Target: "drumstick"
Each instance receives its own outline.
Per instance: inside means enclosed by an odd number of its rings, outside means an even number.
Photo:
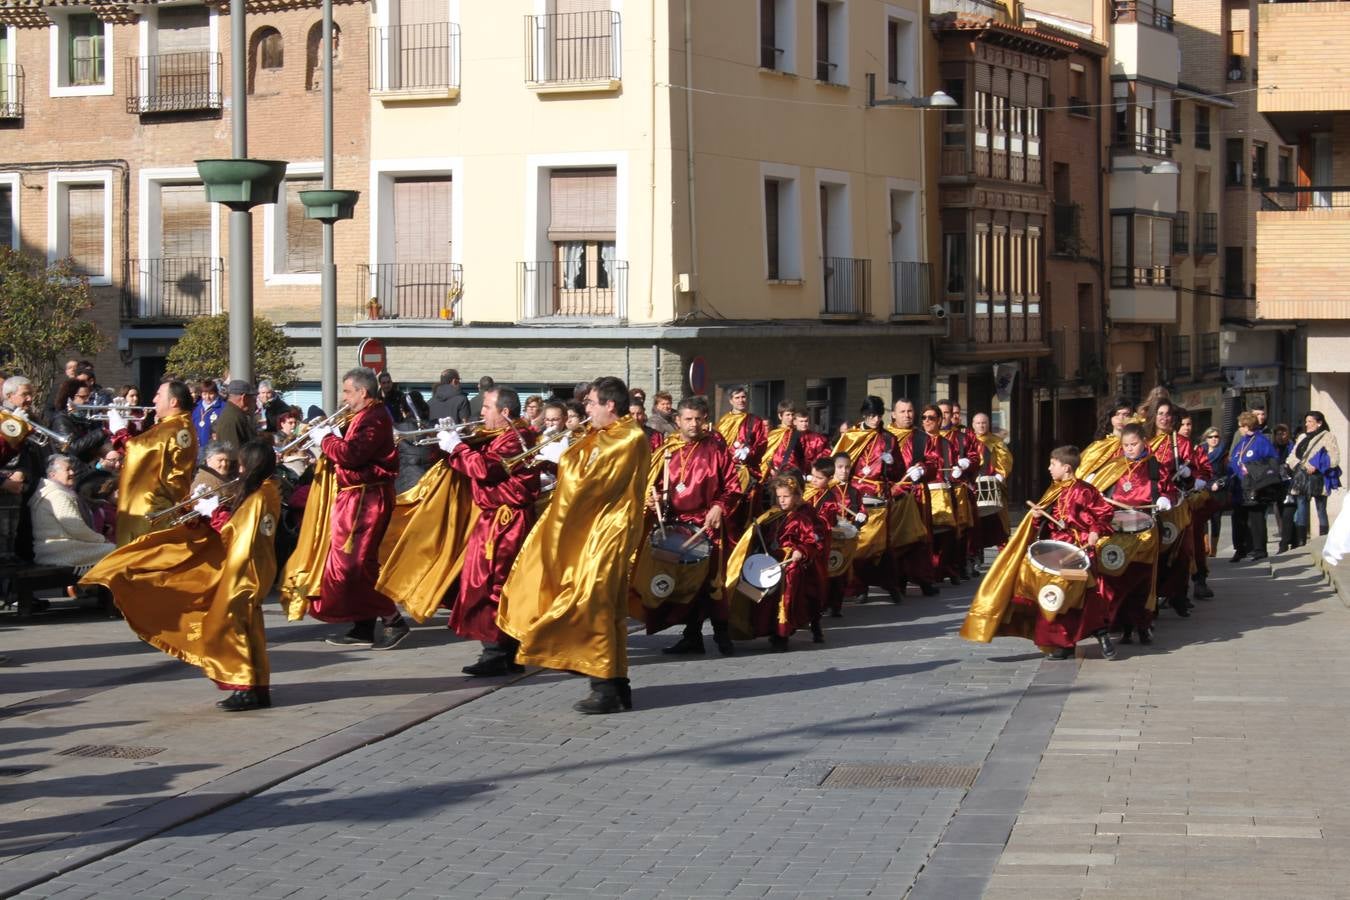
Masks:
[[[697,541],[699,537],[707,532],[707,525],[705,524],[692,534],[680,547],[681,550],[686,550]]]
[[[1135,506],[1118,501],[1110,497],[1103,493],[1103,498],[1109,503],[1118,508],[1132,510],[1154,509],[1156,505],[1150,504]]]
[[[660,498],[656,491],[654,485],[651,490],[652,497],[655,501],[654,506],[658,524],[658,529],[661,535],[662,542],[666,540],[666,532],[664,524]]]
[[[1032,509],[1040,512],[1053,523],[1063,530],[1067,527],[1064,522],[1055,517],[1046,509],[1028,500],[1026,502],[1028,507]]]

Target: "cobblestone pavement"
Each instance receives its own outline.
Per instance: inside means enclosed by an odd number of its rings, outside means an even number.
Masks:
[[[569,708],[584,692],[584,681],[560,673],[540,673],[378,743],[354,751],[252,797],[36,887],[30,896],[169,897],[757,897],[762,896],[901,897],[908,891],[962,800],[964,788],[891,789],[822,787],[820,782],[838,763],[979,765],[985,760],[1042,662],[1025,644],[970,645],[954,635],[971,593],[969,585],[938,598],[849,606],[844,619],[830,621],[825,647],[794,639],[794,652],[771,654],[763,641],[743,644],[737,656],[673,660],[658,653],[671,635],[632,639],[636,710],[619,715],[583,718]],[[284,706],[249,716],[286,721]]]

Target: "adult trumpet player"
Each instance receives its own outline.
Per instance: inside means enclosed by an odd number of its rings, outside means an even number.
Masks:
[[[514,660],[519,641],[501,631],[496,623],[501,591],[517,555],[535,521],[535,504],[540,494],[540,470],[526,463],[509,467],[502,461],[520,454],[534,444],[536,434],[527,422],[520,421],[520,397],[514,389],[497,386],[484,393],[481,410],[482,424],[474,436],[488,440],[475,448],[467,444],[457,429],[438,432],[440,449],[446,454],[448,466],[470,479],[473,501],[480,513],[469,537],[464,564],[459,577],[460,595],[451,612],[449,626],[462,637],[483,643],[478,661],[461,669],[466,674],[477,677],[502,675],[523,670]]]
[[[192,405],[190,392],[183,382],[174,380],[162,383],[153,398],[157,424],[140,434],[126,439],[122,446],[124,457],[118,492],[118,511],[115,536],[119,547],[138,537],[165,526],[167,521],[153,521],[151,515],[177,505],[187,497],[192,481],[198,453],[196,436],[190,416]],[[119,412],[110,411],[109,427],[115,438],[127,432],[127,422]]]
[[[375,587],[379,572],[378,551],[393,512],[398,461],[391,415],[381,399],[374,371],[356,367],[343,376],[342,399],[352,415],[344,430],[336,424],[317,424],[308,435],[333,466],[337,492],[331,515],[331,540],[320,583],[320,594],[310,598],[309,613],[323,622],[353,622],[350,631],[327,638],[328,644],[392,649],[406,637],[410,629],[392,601]],[[377,645],[375,638],[376,619],[383,619],[385,629]]]

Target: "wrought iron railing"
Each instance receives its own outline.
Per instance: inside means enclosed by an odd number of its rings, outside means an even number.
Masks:
[[[125,319],[165,319],[182,320],[214,314],[223,266],[222,259],[213,257],[170,257],[128,260],[128,279],[123,289],[123,315]]]
[[[823,314],[836,315],[863,316],[868,312],[870,287],[870,259],[826,257],[822,259],[823,279]]]
[[[460,84],[460,26],[456,23],[442,22],[370,28],[369,83],[371,91],[407,91],[458,88]]]
[[[557,84],[612,81],[621,78],[621,16],[617,11],[603,10],[526,16],[526,82],[532,84]]]
[[[1176,212],[1174,220],[1172,247],[1174,255],[1188,255],[1190,251],[1189,218],[1189,213],[1185,211]]]
[[[1295,211],[1343,208],[1350,207],[1350,187],[1321,185],[1305,186],[1282,185],[1276,188],[1268,188],[1261,191],[1262,211]]]
[[[1196,255],[1201,256],[1217,255],[1218,243],[1218,214],[1214,212],[1199,213],[1199,230],[1195,246]]]
[[[891,262],[891,274],[893,305],[891,315],[904,317],[929,316],[929,307],[934,303],[931,263],[926,262],[906,261]]]
[[[1111,287],[1116,288],[1147,287],[1170,287],[1172,283],[1172,266],[1111,266]]]
[[[1220,346],[1218,333],[1204,333],[1199,336],[1199,346],[1200,368],[1201,372],[1206,374],[1220,371]]]
[[[616,319],[623,323],[627,318],[627,300],[628,262],[606,258],[602,255],[585,254],[578,260],[546,260],[521,262],[518,267],[518,315],[521,320],[564,318]]]
[[[453,263],[428,262],[424,263],[385,263],[360,266],[358,278],[359,297],[368,319],[433,320],[462,322],[462,265]]]
[[[208,51],[187,51],[144,56],[128,57],[125,61],[127,113],[138,114],[217,110],[222,108],[221,76],[222,68],[222,54]]]
[[[22,66],[14,64],[0,65],[0,119],[21,119],[24,114],[24,71]]]
[[[1171,157],[1173,142],[1171,132],[1161,127],[1148,132],[1119,131],[1114,135],[1113,146],[1117,151],[1164,157]]]
[[[1169,4],[1164,8],[1148,0],[1114,0],[1113,15],[1115,23],[1127,23],[1136,22],[1149,25],[1169,32],[1173,30],[1173,14]]]

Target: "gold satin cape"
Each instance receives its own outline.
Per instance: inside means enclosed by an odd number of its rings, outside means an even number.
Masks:
[[[143,535],[109,554],[83,577],[80,583],[106,586],[134,633],[157,649],[204,670],[206,676],[226,687],[244,688],[269,685],[270,675],[261,605],[276,579],[275,535],[281,507],[280,492],[275,480],[270,480],[242,501],[219,534],[203,523],[185,524]]]
[[[430,467],[414,487],[397,496],[391,520],[380,547],[381,568],[376,588],[402,607],[420,624],[432,617],[462,568],[468,539],[478,515],[468,479],[441,461]],[[331,515],[337,489],[332,463],[323,457],[317,463],[296,546],[286,565],[281,588],[281,601],[291,621],[302,619],[307,614],[310,597],[317,596],[331,541]]]
[[[196,467],[197,453],[196,434],[189,414],[181,413],[170,417],[126,442],[118,492],[118,511],[115,535],[118,547],[155,529],[148,519],[150,514],[173,506],[187,498]]]
[[[595,430],[567,448],[558,465],[558,478],[552,502],[527,537],[502,590],[497,625],[521,643],[517,658],[520,663],[573,671],[601,680],[627,676],[627,600],[630,565],[644,532],[644,492],[651,465],[651,453],[644,432],[629,416],[601,429]]]
[[[1119,436],[1110,435],[1094,442],[1080,453],[1080,464],[1075,473],[1077,479],[1088,480],[1088,475],[1102,467],[1110,459],[1120,456],[1121,442]],[[1104,490],[1099,485],[1098,490]]]
[[[1019,568],[1024,565],[1028,548],[1034,539],[1037,519],[1028,513],[1021,521],[983,578],[960,631],[960,637],[973,642],[990,643],[995,636],[1008,635],[1032,639],[1038,610],[1029,608],[1024,612],[1012,602]],[[1053,483],[1037,504],[1047,508],[1073,480]]]
[[[757,602],[737,589],[747,557],[753,553],[762,553],[758,529],[785,515],[784,511],[775,507],[759,515],[738,541],[729,556],[725,579],[729,610],[728,623],[732,638],[739,640],[752,640],[755,635],[751,621]],[[768,547],[771,556],[778,548]]]
[[[744,412],[729,411],[720,418],[715,425],[715,429],[724,439],[728,448],[732,448],[742,425],[749,414]],[[737,471],[740,490],[743,495],[748,491],[754,479],[754,475],[745,464],[737,461]]]

